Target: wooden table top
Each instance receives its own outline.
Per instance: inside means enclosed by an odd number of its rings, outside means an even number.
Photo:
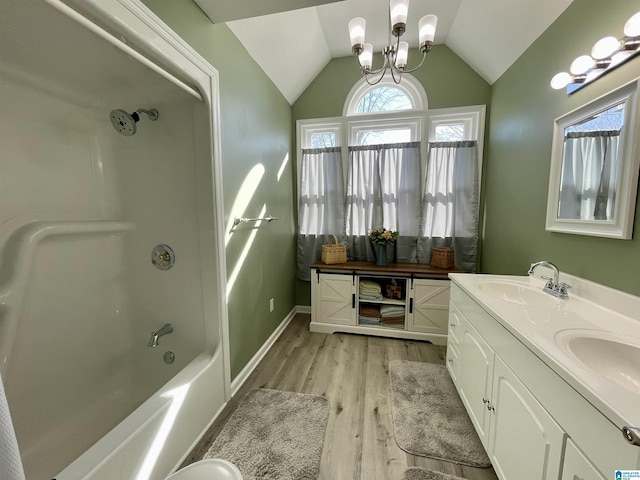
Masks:
[[[326,264],[321,261],[317,261],[310,267],[316,269],[328,271],[371,272],[386,274],[401,274],[408,275],[412,274],[430,276],[438,276],[447,277],[449,273],[461,272],[456,268],[446,269],[433,266],[428,264],[408,263],[389,263],[384,266],[378,266],[375,262],[353,261],[337,264]]]

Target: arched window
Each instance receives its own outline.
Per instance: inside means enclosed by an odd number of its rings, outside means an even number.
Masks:
[[[357,82],[347,96],[343,110],[343,115],[348,116],[408,110],[424,110],[428,109],[426,92],[420,83],[411,74],[404,74],[400,84],[395,84],[390,76],[386,77],[376,85],[369,85],[364,78]]]

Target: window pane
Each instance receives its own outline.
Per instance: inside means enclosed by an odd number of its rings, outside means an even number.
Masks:
[[[579,124],[573,125],[565,129],[565,133],[574,132],[607,131],[612,130],[621,130],[624,120],[624,109],[625,103],[623,103],[616,105],[610,109],[595,115]]]
[[[408,128],[404,129],[376,130],[357,131],[357,145],[367,145],[388,144],[410,142],[411,140],[411,130]]]
[[[371,90],[364,95],[358,104],[356,111],[358,113],[365,113],[412,109],[413,105],[405,93],[399,88],[383,86],[378,88]]]
[[[465,127],[463,123],[458,124],[438,125],[435,128],[435,141],[438,142],[461,141],[465,140]]]
[[[321,132],[319,133],[313,133],[311,136],[311,144],[310,148],[315,148],[336,147],[336,134],[332,132]]]

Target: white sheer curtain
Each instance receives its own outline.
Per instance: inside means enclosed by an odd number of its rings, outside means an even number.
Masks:
[[[566,134],[558,213],[558,217],[566,219],[599,220],[613,219],[618,171],[616,159],[618,154],[619,130],[608,131],[576,132]]]
[[[419,263],[429,263],[433,247],[453,246],[456,266],[464,271],[475,272],[477,268],[479,203],[478,161],[477,146],[475,141],[461,142],[431,142],[429,146],[421,209],[422,215],[417,245]]]
[[[387,258],[401,262],[416,262],[416,243],[420,213],[420,142],[405,143],[349,147],[349,159],[346,204],[346,231],[349,250],[353,259],[373,261],[375,257],[367,234],[371,229],[381,227],[397,231],[401,234],[394,247],[389,249]]]
[[[300,184],[297,244],[297,277],[303,280],[310,280],[310,265],[321,257],[322,244],[334,243],[332,235],[336,235],[340,242],[344,242],[345,225],[344,208],[344,183],[340,147],[308,149],[303,150]]]

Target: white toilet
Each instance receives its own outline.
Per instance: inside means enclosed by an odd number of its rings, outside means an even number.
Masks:
[[[169,476],[166,480],[244,480],[237,467],[230,462],[222,459],[208,459],[199,461],[189,465]]]

